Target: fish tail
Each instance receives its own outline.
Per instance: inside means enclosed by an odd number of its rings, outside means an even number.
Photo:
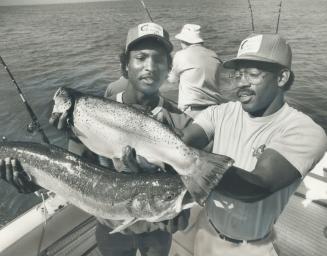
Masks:
[[[197,203],[203,206],[211,191],[216,187],[226,171],[231,167],[234,162],[230,157],[222,155],[214,154],[203,151],[199,151],[199,156],[196,160],[192,167],[192,174],[189,176],[181,176],[182,180],[187,189]]]

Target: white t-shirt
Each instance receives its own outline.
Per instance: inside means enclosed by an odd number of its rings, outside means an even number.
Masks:
[[[204,47],[201,45],[195,44],[189,46],[186,48],[177,52],[176,53],[173,59],[173,66],[168,78],[168,82],[179,82],[179,86],[178,107],[183,110],[188,106],[206,106],[213,105],[225,102],[225,100],[219,92],[219,71],[221,64],[215,52]]]
[[[227,155],[235,160],[235,166],[250,172],[254,169],[259,154],[266,148],[274,149],[282,155],[300,172],[303,178],[321,158],[327,149],[327,141],[325,131],[319,126],[313,122],[311,118],[286,104],[278,111],[270,116],[251,118],[248,113],[243,110],[240,102],[230,102],[225,104],[210,107],[198,115],[194,122],[203,128],[209,139],[214,138],[213,153]],[[278,191],[263,200],[251,203],[247,203],[224,196],[215,191],[211,195],[206,206],[208,216],[220,232],[235,239],[246,240],[260,239],[268,233],[287,203],[289,198],[302,180],[298,179],[289,186]]]

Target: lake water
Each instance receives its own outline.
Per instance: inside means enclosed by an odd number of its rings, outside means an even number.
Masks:
[[[62,146],[66,146],[66,134],[57,131],[48,124],[52,96],[59,86],[69,86],[90,93],[102,95],[107,84],[120,76],[118,55],[124,44],[127,28],[149,20],[138,1],[124,1],[75,4],[5,7],[0,6],[0,54],[6,62],[40,121],[52,143]],[[327,58],[325,50],[327,43],[327,0],[288,0],[283,2],[279,31],[291,44],[293,51],[293,69],[296,79],[292,89],[286,94],[289,103],[309,115],[327,131]],[[175,51],[179,49],[178,42],[173,37],[185,23],[196,23],[201,25],[206,45],[218,53],[223,61],[234,56],[241,40],[251,33],[251,22],[247,0],[147,0],[146,3],[155,22],[161,24],[170,32]],[[30,134],[25,130],[30,119],[8,75],[1,65],[0,70],[0,135],[5,136],[10,140],[41,141],[39,134]],[[0,180],[0,226],[9,221],[38,201],[34,196],[19,195],[10,187]],[[252,0],[255,32],[275,32],[280,0]],[[173,88],[163,88],[163,92],[171,96],[175,94]],[[228,93],[227,78],[222,78],[224,90]]]

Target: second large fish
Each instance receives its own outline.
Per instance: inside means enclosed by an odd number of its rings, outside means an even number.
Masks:
[[[33,182],[47,189],[55,192],[76,206],[91,214],[105,219],[120,220],[125,220],[124,224],[116,229],[115,232],[120,230],[133,223],[139,220],[143,220],[154,222],[173,218],[183,209],[189,208],[195,204],[188,195],[186,189],[178,175],[160,172],[161,173],[119,173],[85,161],[81,158],[65,150],[53,145],[47,146],[35,143],[23,142],[0,142],[0,159],[10,157],[18,159],[21,164],[24,171],[30,175]],[[4,169],[0,170],[1,177],[6,174]]]
[[[59,88],[54,97],[54,106],[52,114],[52,119],[63,113],[69,112],[73,125],[72,130],[78,137],[89,149],[98,154],[110,158],[121,158],[124,146],[129,145],[136,149],[137,153],[151,161],[158,162],[163,162],[170,165],[180,174],[185,185],[189,191],[198,203],[203,204],[206,199],[213,188],[218,184],[226,170],[232,165],[233,160],[228,157],[209,153],[189,147],[173,132],[166,126],[154,119],[127,105],[123,104],[107,99],[94,96],[86,95],[72,89],[64,88]]]

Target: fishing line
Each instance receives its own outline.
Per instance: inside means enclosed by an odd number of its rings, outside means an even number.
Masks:
[[[44,238],[45,234],[45,231],[47,223],[47,209],[45,204],[45,200],[43,192],[38,192],[38,195],[41,196],[43,205],[43,211],[41,207],[41,209],[43,214],[44,219],[43,223],[42,228],[40,239],[38,247],[37,256],[40,256],[41,251]]]
[[[24,104],[32,120],[32,122],[28,125],[27,130],[30,132],[32,132],[36,130],[41,134],[43,142],[47,143],[45,144],[50,144],[49,140],[41,126],[37,118],[37,117],[29,104],[24,96],[24,95],[14,78],[8,67],[1,56],[0,55],[0,60],[5,69],[9,75],[11,79],[13,84],[16,88],[22,101]]]
[[[278,32],[280,19],[282,4],[282,0],[281,0],[279,6],[279,10],[277,23],[276,28],[276,35]]]
[[[254,26],[253,12],[252,7],[250,0],[248,0],[249,7],[251,19],[252,31],[253,33],[255,29]]]
[[[146,12],[151,22],[154,22],[147,7],[146,6],[143,0],[138,0],[141,4]]]

